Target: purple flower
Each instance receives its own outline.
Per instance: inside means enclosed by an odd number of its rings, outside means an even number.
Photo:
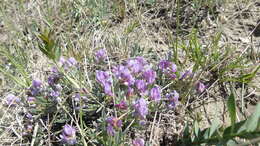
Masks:
[[[122,121],[119,119],[115,117],[108,117],[106,120],[107,124],[108,122],[107,131],[108,135],[113,136],[114,136],[115,132],[115,129],[113,128],[121,128],[122,126]]]
[[[133,146],[144,146],[145,142],[142,138],[135,138],[132,142]]]
[[[60,65],[63,66],[65,64],[66,60],[64,57],[60,57],[59,62]]]
[[[202,82],[198,82],[196,86],[197,91],[200,93],[202,93],[205,89],[206,87],[205,86]]]
[[[61,135],[60,136],[60,137],[62,141],[62,142],[66,143],[70,145],[72,145],[76,144],[77,140],[76,142],[76,132],[75,128],[74,128],[71,126],[67,124],[66,124],[63,129],[63,131]]]
[[[32,87],[35,88],[40,88],[42,84],[42,82],[38,79],[36,79],[32,81]]]
[[[108,72],[102,71],[97,70],[96,73],[96,78],[99,83],[103,85],[103,86],[107,83],[111,84],[112,82],[111,83],[111,78]]]
[[[54,73],[58,73],[58,71],[57,67],[53,66],[52,68],[51,66],[51,72]]]
[[[166,95],[166,97],[169,101],[170,103],[169,104],[169,108],[173,108],[176,107],[177,103],[178,105],[179,93],[174,90],[174,91]]]
[[[158,65],[158,68],[163,71],[168,69],[171,65],[171,62],[166,60],[161,60]]]
[[[139,56],[135,58],[138,62],[144,66],[148,63],[146,61],[143,57]]]
[[[64,57],[60,57],[59,64],[61,66],[65,69],[63,70],[67,70],[66,71],[70,68],[77,65],[77,62],[75,58],[71,57],[66,60]]]
[[[109,74],[108,72],[100,71],[96,71],[96,78],[99,83],[103,86],[104,90],[105,93],[110,96],[113,96],[111,87],[112,81],[111,81],[112,79]]]
[[[128,68],[122,65],[120,65],[118,66],[113,68],[113,71],[115,75],[124,85],[129,86],[134,84],[135,80],[130,71]]]
[[[34,107],[36,107],[36,98],[34,97],[29,97],[28,96],[27,101],[29,105],[29,106]]]
[[[126,101],[122,100],[122,102],[121,100],[119,104],[115,104],[115,107],[119,108],[117,109],[126,110],[127,109],[127,105]]]
[[[112,125],[108,125],[106,129],[107,130],[107,134],[111,136],[114,136],[115,135],[115,131]]]
[[[54,91],[53,89],[50,93],[51,98],[52,97],[55,97],[56,98],[60,96],[60,92],[58,91]]]
[[[74,101],[79,102],[81,97],[79,93],[77,93],[73,96],[74,100]]]
[[[111,84],[110,83],[106,83],[102,86],[104,86],[104,90],[105,94],[110,95],[108,96],[113,96]]]
[[[66,60],[66,65],[69,67],[75,66],[77,63],[77,62],[74,57],[70,57],[70,58]]]
[[[156,77],[156,72],[152,69],[150,69],[152,68],[148,69],[143,72],[143,76],[145,80],[146,80],[148,84],[151,84],[155,81]]]
[[[33,118],[32,114],[28,113],[25,115],[27,119],[32,120]]]
[[[191,70],[186,70],[186,71],[181,73],[180,81],[181,80],[182,80],[192,75],[192,74]]]
[[[60,79],[61,78],[59,74],[54,73],[52,74],[48,77],[48,84],[51,86],[55,86],[53,85],[57,84]]]
[[[170,71],[173,73],[177,71],[177,67],[176,64],[172,63],[170,67]]]
[[[169,61],[165,60],[161,60],[158,65],[158,67],[160,70],[171,78],[174,79],[176,78],[175,72],[177,71],[177,66],[173,63]]]
[[[121,128],[122,126],[122,121],[119,119],[115,117],[108,117],[106,120],[106,121],[108,124],[109,125],[113,126],[115,128]]]
[[[143,69],[146,63],[146,62],[143,57],[138,57],[134,59],[130,59],[125,63],[127,63],[127,67],[130,69],[133,74],[135,74],[140,73]]]
[[[135,112],[134,114],[141,119],[145,119],[145,118],[148,113],[147,101],[143,98],[139,98],[141,99],[136,100],[133,106],[135,111]]]
[[[104,61],[106,57],[106,53],[105,49],[99,49],[101,50],[97,50],[95,53],[95,60],[99,62],[100,61]]]
[[[20,103],[21,100],[19,100],[21,99],[12,94],[8,94],[6,97],[6,104],[9,106],[14,106],[19,103]]]
[[[147,90],[147,86],[145,81],[143,80],[136,80],[135,83],[135,85],[137,89],[140,93],[145,93]]]
[[[156,101],[160,101],[161,97],[161,88],[158,86],[156,86],[152,88],[150,92],[150,99]]]
[[[129,86],[126,94],[127,97],[130,97],[134,95],[134,89],[130,87]]]

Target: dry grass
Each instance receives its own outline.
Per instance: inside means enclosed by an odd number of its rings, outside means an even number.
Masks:
[[[226,2],[222,4],[214,2],[204,3],[198,4],[198,8],[194,6],[196,2],[187,0],[182,2],[179,8],[176,1],[165,0],[159,1],[155,4],[151,5],[133,0],[118,4],[118,1],[106,2],[102,0],[96,2],[89,0],[77,0],[73,1],[67,0],[37,1],[29,0],[10,1],[2,0],[0,6],[0,47],[5,50],[9,50],[14,57],[21,59],[28,76],[21,76],[20,70],[10,67],[7,57],[0,56],[1,65],[8,71],[12,71],[15,76],[19,76],[24,80],[29,80],[35,78],[45,79],[46,72],[50,69],[51,62],[39,51],[38,46],[41,42],[36,35],[47,29],[52,30],[54,38],[62,49],[63,56],[73,56],[80,62],[82,66],[89,66],[85,68],[86,75],[89,70],[94,69],[93,62],[86,62],[87,58],[91,58],[94,51],[100,48],[106,48],[112,57],[112,61],[121,62],[127,58],[132,57],[131,53],[135,50],[139,50],[138,54],[153,59],[161,59],[174,48],[177,39],[182,44],[188,44],[190,34],[194,28],[198,29],[199,34],[198,38],[201,43],[203,48],[214,48],[213,38],[220,32],[222,33],[220,40],[216,46],[221,55],[227,50],[234,48],[232,53],[222,58],[218,62],[215,66],[219,69],[230,61],[234,60],[235,56],[244,56],[245,59],[244,64],[250,72],[254,66],[259,65],[260,52],[259,35],[254,33],[255,30],[259,30],[257,17],[260,13],[259,4],[256,0],[245,2]],[[212,120],[217,117],[221,119],[223,123],[228,125],[225,103],[225,96],[229,93],[227,85],[219,80],[219,77],[215,78],[211,70],[203,70],[202,73],[206,82],[211,85],[204,94],[197,97],[185,105],[179,107],[174,111],[167,111],[157,112],[154,117],[154,120],[150,121],[150,127],[140,133],[149,140],[152,145],[174,144],[174,140],[182,133],[185,122],[197,119],[201,120],[202,126],[206,127],[211,124]],[[0,132],[1,130],[0,141],[1,145],[21,144],[22,138],[21,133],[23,116],[18,113],[24,112],[23,108],[4,107],[2,103],[1,108]],[[260,96],[259,73],[257,73],[256,79],[250,84],[244,85],[234,83],[238,97],[237,99],[239,103],[243,97],[246,100],[245,106],[251,107],[251,100],[255,99],[258,103]],[[5,76],[0,74],[0,96],[3,104],[6,92],[17,92],[23,95],[22,88]],[[222,76],[237,76],[242,71],[235,68]],[[185,54],[180,44],[178,60],[183,63]],[[195,64],[188,60],[182,67],[189,68]],[[186,107],[191,110],[196,109],[194,112],[185,111]],[[25,54],[17,54],[17,50]],[[202,112],[209,111],[208,115]]]

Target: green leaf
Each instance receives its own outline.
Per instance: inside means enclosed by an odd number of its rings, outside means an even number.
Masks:
[[[194,124],[194,128],[195,136],[198,137],[199,136],[199,132],[200,130],[199,125],[197,121],[197,119]]]
[[[232,125],[235,124],[236,120],[236,108],[235,97],[233,93],[234,92],[232,92],[228,99],[227,105],[229,113],[230,119],[231,119],[231,123]]]
[[[215,132],[216,132],[220,125],[219,126],[219,122],[216,118],[213,122],[211,127],[210,128],[209,137],[213,136]]]
[[[254,113],[249,117],[245,124],[246,130],[248,132],[252,132],[256,130],[258,127],[259,129],[260,123],[260,103],[258,103],[256,107],[256,109]]]

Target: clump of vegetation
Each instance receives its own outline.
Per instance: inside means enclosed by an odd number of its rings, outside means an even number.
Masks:
[[[15,135],[20,139],[12,144],[51,145],[130,145],[139,146],[152,145],[156,127],[168,127],[162,121],[162,115],[167,113],[166,121],[173,121],[182,126],[175,128],[179,130],[171,133],[171,137],[158,134],[157,145],[235,145],[243,141],[245,145],[259,142],[260,132],[260,104],[255,104],[255,110],[250,116],[245,113],[246,102],[244,94],[259,73],[260,65],[249,57],[250,52],[243,51],[246,55],[237,53],[235,48],[228,45],[220,46],[221,33],[217,33],[209,40],[207,45],[202,44],[200,36],[200,23],[206,14],[216,18],[216,9],[220,4],[213,1],[177,1],[170,7],[154,0],[142,1],[117,1],[109,2],[102,0],[96,1],[77,0],[73,2],[60,1],[58,7],[49,7],[44,12],[46,25],[39,25],[36,19],[28,26],[17,37],[22,37],[23,47],[12,41],[0,45],[1,61],[0,71],[7,79],[8,89],[3,92],[3,114],[0,123],[2,127],[8,127],[9,119],[15,119],[19,128],[12,128],[11,137]],[[161,18],[166,22],[161,26],[168,31],[165,35],[167,50],[157,52],[152,48],[140,46],[138,30],[144,31],[146,23],[141,20],[148,16],[151,20]],[[202,113],[194,112],[199,104],[205,105],[210,96],[217,98],[222,97],[226,105],[230,123],[220,123],[217,118],[208,125],[200,125]],[[131,22],[124,27],[121,36],[112,34],[102,34],[110,28],[117,31],[113,26],[122,24],[127,18]],[[37,72],[38,65],[30,66],[34,60],[35,51],[44,61],[43,67]],[[19,11],[27,12],[23,5],[26,1],[19,1]],[[51,11],[55,9],[61,18],[66,18],[63,23],[57,21],[58,16]],[[36,48],[31,52],[23,51],[25,46]],[[166,20],[169,12],[176,22]],[[184,19],[183,12],[191,15],[190,19]],[[57,23],[64,24],[66,30],[60,31],[62,24],[59,28]],[[238,113],[242,113],[244,118],[238,119]],[[211,92],[213,87],[217,87],[217,91]],[[241,95],[236,91],[241,88]],[[8,118],[8,113],[15,115]],[[203,14],[191,13],[192,12],[202,12]],[[137,39],[131,37],[136,34]],[[96,37],[90,41],[91,36]],[[2,8],[9,5],[1,5]],[[186,26],[181,24],[187,22]],[[64,5],[67,9],[62,9]],[[188,8],[191,12],[186,12]],[[154,12],[158,9],[158,13]],[[4,119],[8,119],[7,123]]]

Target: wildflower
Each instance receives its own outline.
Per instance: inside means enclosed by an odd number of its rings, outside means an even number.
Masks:
[[[60,84],[57,84],[53,86],[53,90],[58,91],[58,92],[62,91],[63,88],[62,87]]]
[[[144,146],[145,142],[142,138],[135,138],[132,142],[133,146]]]
[[[156,77],[156,72],[152,69],[150,69],[152,68],[148,69],[143,72],[143,76],[145,80],[146,80],[148,84],[151,84],[155,81]]]
[[[143,57],[138,57],[134,59],[131,59],[126,62],[127,64],[126,66],[130,69],[133,74],[135,74],[140,73],[143,69],[146,63]]]
[[[141,119],[145,119],[145,118],[148,113],[147,101],[143,98],[139,98],[141,99],[136,100],[133,106],[134,106],[135,112],[134,114]]]
[[[54,67],[51,67],[50,71],[53,73],[58,73],[58,71],[57,67],[53,66]]]
[[[63,66],[65,64],[66,60],[64,57],[60,57],[59,62],[60,65]]]
[[[115,117],[108,117],[106,120],[106,123],[107,121],[108,125],[111,125],[115,128],[121,128],[122,126],[122,121],[119,119]]]
[[[135,83],[135,85],[137,89],[140,93],[146,93],[144,92],[148,90],[147,89],[146,82],[144,80],[136,80]]]
[[[170,102],[169,107],[169,108],[173,108],[176,107],[177,103],[178,105],[179,93],[174,90],[174,91],[166,95],[166,97],[169,101]]]
[[[130,87],[129,86],[126,94],[127,97],[129,97],[133,96],[134,92],[134,89]]]
[[[173,73],[177,71],[177,67],[176,64],[172,63],[170,67],[170,71]]]
[[[171,64],[171,62],[166,60],[161,60],[158,65],[158,68],[163,71],[167,70],[167,68],[169,68]]]
[[[96,78],[99,83],[103,85],[107,83],[110,83],[111,85],[111,78],[108,72],[102,71],[97,70],[96,73]]]
[[[138,62],[144,66],[147,64],[147,63],[143,57],[139,56],[135,58]]]
[[[48,84],[51,86],[55,86],[53,85],[57,84],[61,77],[59,74],[54,73],[52,74],[48,77]]]
[[[30,135],[28,134],[32,133],[33,129],[33,125],[31,124],[29,124],[27,125],[24,126],[25,131],[21,134],[24,135]]]
[[[180,81],[181,80],[182,80],[192,75],[192,74],[191,70],[186,70],[186,71],[181,73]]]
[[[100,71],[96,71],[96,78],[99,83],[103,86],[104,90],[104,91],[107,95],[112,96],[112,94],[113,96],[111,87],[112,81],[110,80],[112,80],[108,72]]]
[[[102,61],[104,61],[106,57],[106,53],[105,49],[101,49],[95,52],[95,60],[99,62]]]
[[[80,95],[81,94],[77,93],[73,96],[74,101],[79,102],[80,100]]]
[[[36,107],[36,98],[34,97],[29,97],[28,96],[27,101],[30,107]]]
[[[127,109],[127,105],[126,101],[122,100],[122,102],[121,100],[119,104],[115,104],[115,108],[116,107],[119,109],[126,110]]]
[[[63,129],[63,131],[61,135],[60,134],[60,139],[61,137],[62,142],[66,143],[70,145],[72,145],[76,144],[76,132],[75,128],[74,128],[71,126],[67,124],[66,124]]]
[[[114,67],[113,71],[115,74],[115,75],[124,85],[129,86],[134,84],[135,80],[130,71],[128,68],[122,65],[118,65],[120,66]]]
[[[150,96],[151,100],[158,101],[161,99],[161,90],[159,86],[156,86],[152,88],[150,92]]]
[[[112,125],[108,125],[106,129],[107,130],[107,134],[111,136],[114,136],[115,135],[115,131]]]
[[[6,104],[9,106],[14,106],[19,103],[20,103],[20,98],[19,98],[12,94],[8,94],[6,97]]]
[[[32,87],[35,88],[40,88],[42,84],[42,82],[40,80],[36,79],[32,81]]]
[[[202,82],[198,82],[196,86],[197,91],[200,93],[202,93],[205,89],[206,87],[205,86]]]
[[[177,71],[177,66],[173,63],[169,61],[165,60],[161,60],[158,65],[158,67],[160,70],[171,78],[174,79],[176,78],[175,72]]]
[[[67,59],[66,62],[67,67],[71,67],[76,65],[77,63],[77,62],[74,57],[71,57]]]
[[[32,120],[33,118],[32,114],[28,113],[25,115],[27,119]]]
[[[36,96],[40,94],[41,90],[42,82],[40,80],[36,79],[32,81],[32,86],[30,87],[28,92],[26,93],[30,96]]]
[[[107,131],[108,135],[113,136],[114,136],[115,132],[114,128],[121,128],[122,126],[122,121],[119,119],[115,117],[108,117],[106,120],[107,124],[108,122]]]
[[[51,97],[55,97],[56,98],[60,96],[60,92],[58,91],[52,90],[50,93],[50,94]]]

